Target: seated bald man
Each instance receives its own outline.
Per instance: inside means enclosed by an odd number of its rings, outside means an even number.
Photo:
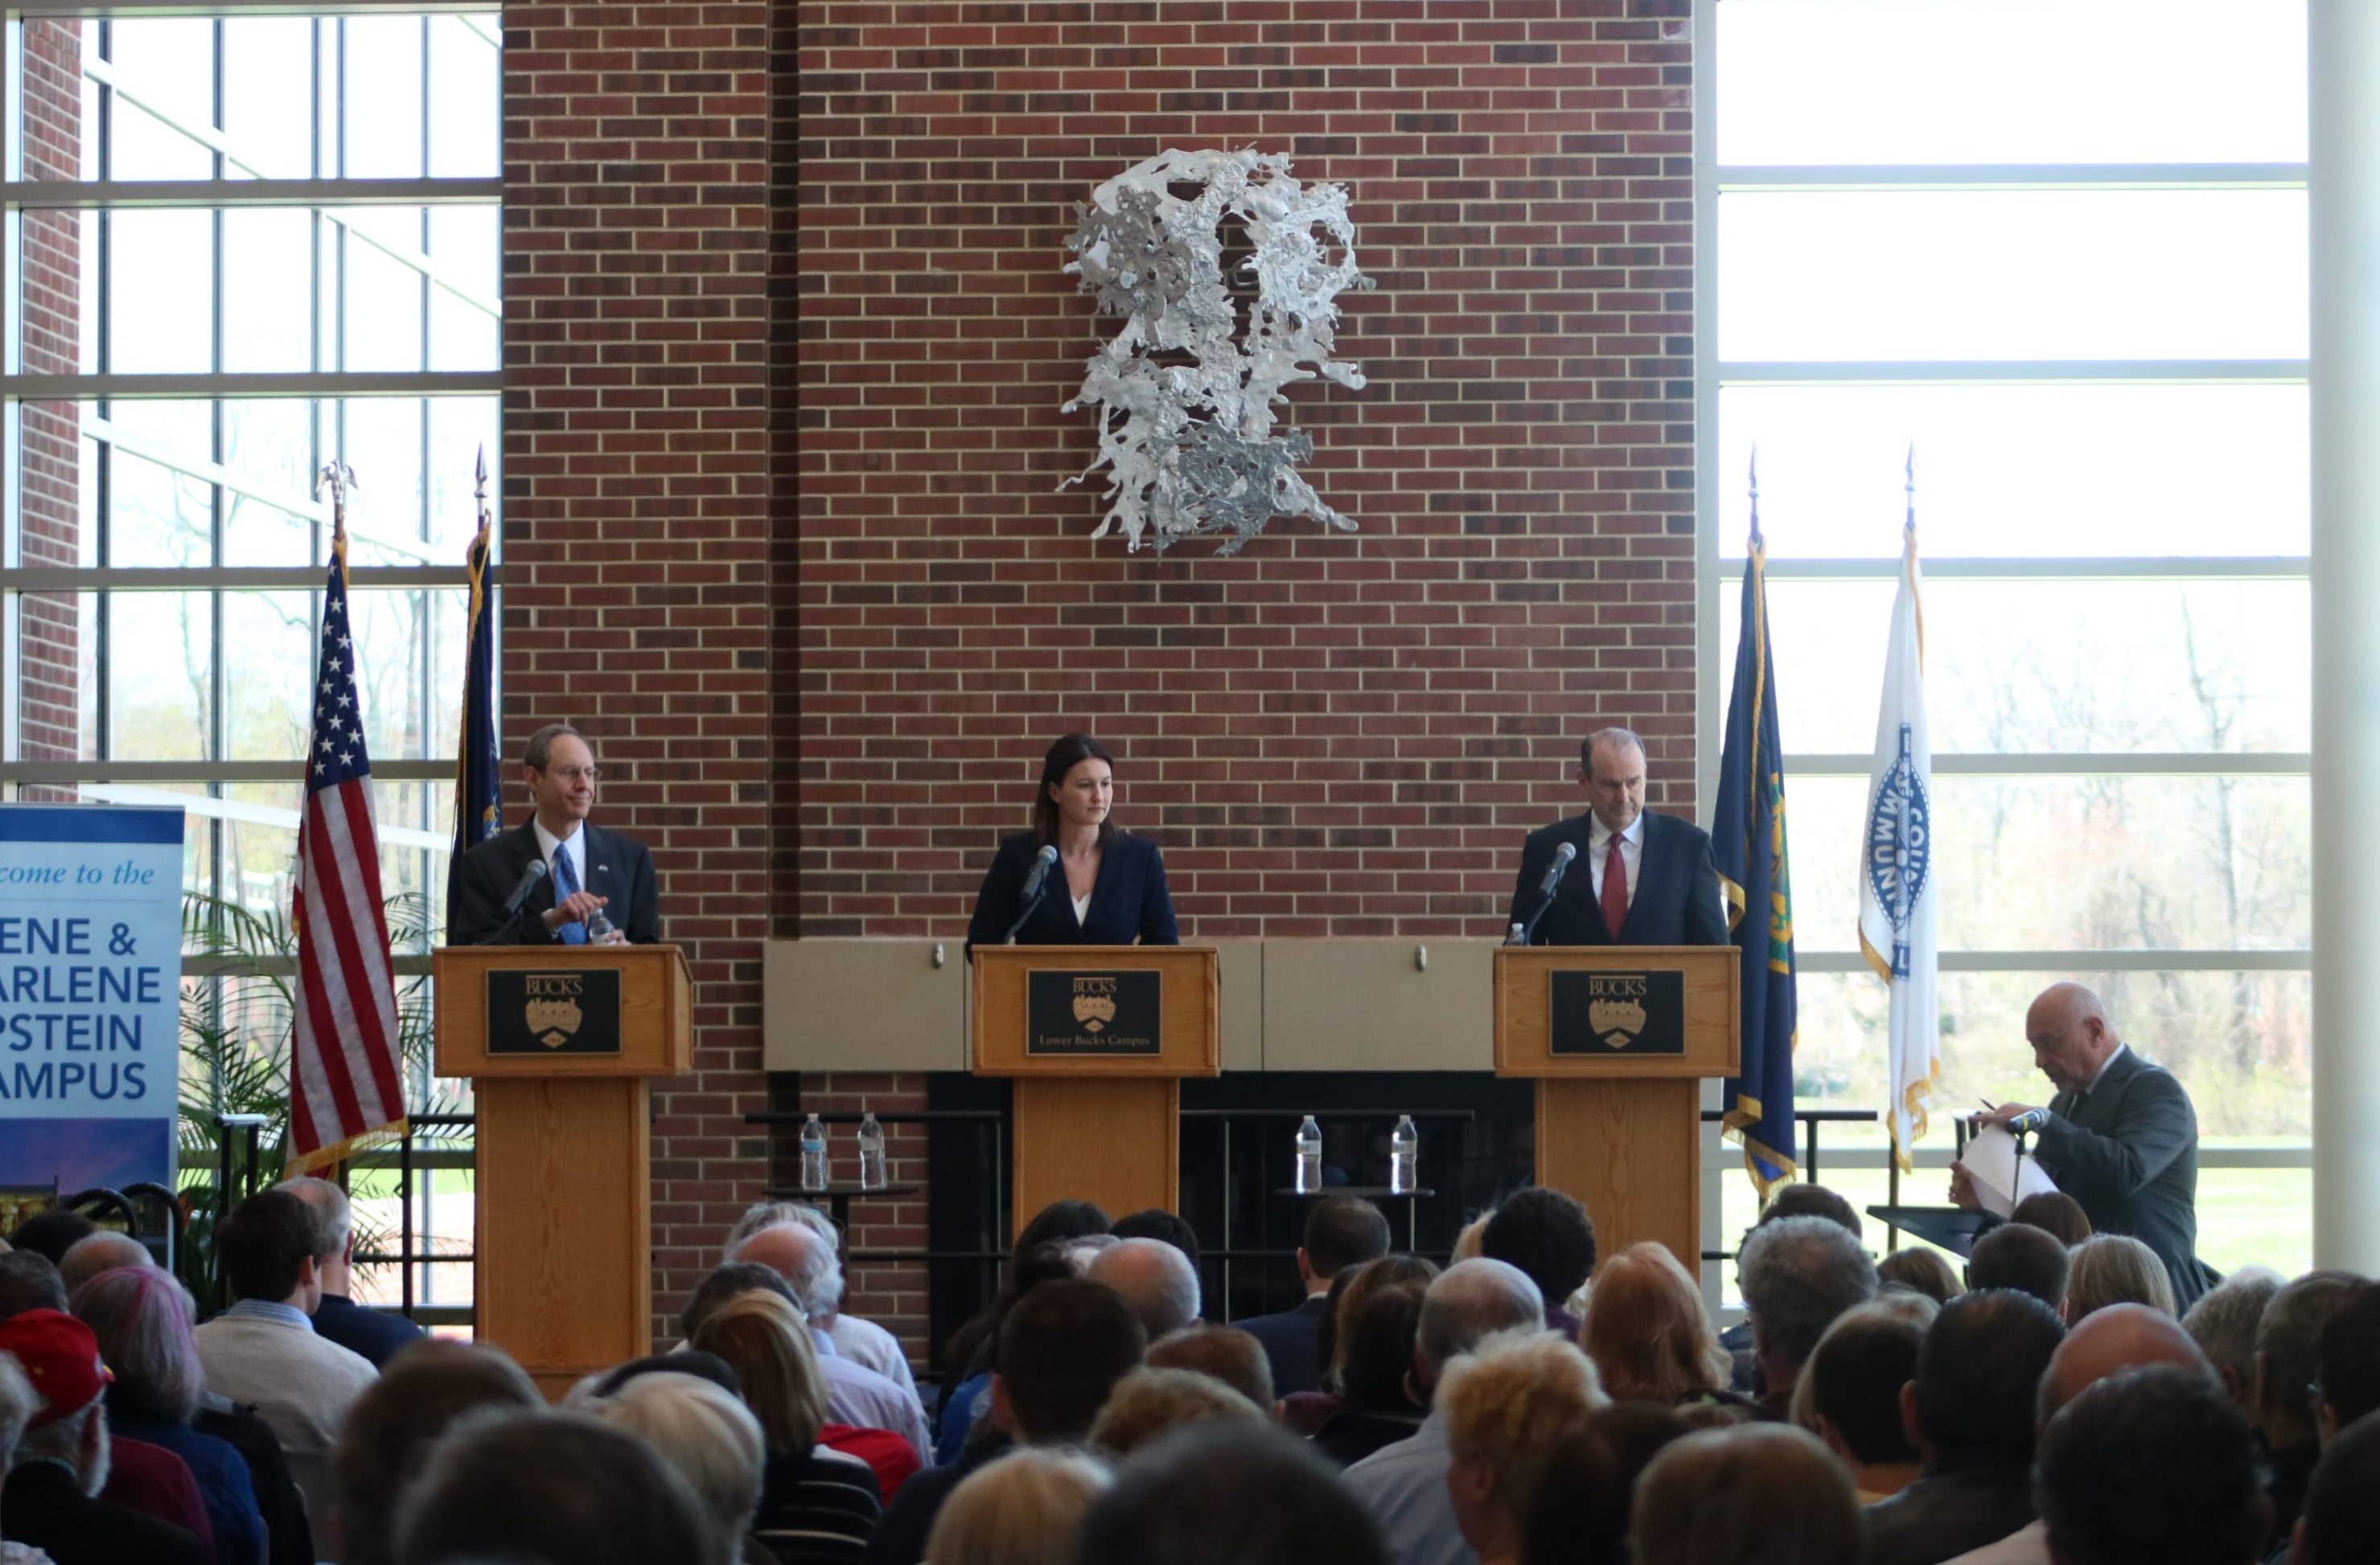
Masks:
[[[2024,1024],[2036,1065],[2057,1090],[2034,1135],[2034,1157],[2060,1189],[2080,1203],[2096,1232],[2131,1235],[2148,1244],[2168,1271],[2179,1309],[2185,1311],[2216,1279],[2195,1256],[2198,1129],[2190,1096],[2171,1073],[2143,1059],[2122,1043],[2098,996],[2081,984],[2058,983],[2045,990],[2031,1005]],[[2041,1110],[2031,1105],[2002,1102],[1978,1122],[2001,1126]],[[1951,1199],[1971,1208],[1978,1204],[1962,1173],[1954,1173]]]

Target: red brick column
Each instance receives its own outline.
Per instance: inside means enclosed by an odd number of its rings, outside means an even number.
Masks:
[[[28,593],[21,600],[18,740],[26,760],[72,760],[79,755],[80,637],[75,595]],[[24,564],[30,565],[79,564],[80,510],[79,407],[69,403],[29,403],[22,406],[20,517]],[[36,18],[23,23],[24,172],[28,179],[69,180],[79,177],[81,128],[80,22]],[[78,370],[80,257],[79,213],[35,210],[22,214],[24,368],[28,373],[72,373]],[[76,796],[70,790],[25,789],[26,798]]]

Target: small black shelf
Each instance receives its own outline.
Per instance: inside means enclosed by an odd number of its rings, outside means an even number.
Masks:
[[[1394,1199],[1425,1198],[1435,1196],[1438,1193],[1434,1188],[1425,1187],[1401,1191],[1383,1186],[1327,1185],[1315,1191],[1299,1191],[1291,1187],[1281,1187],[1271,1192],[1275,1195],[1298,1199],[1334,1196],[1347,1196],[1369,1199]]]

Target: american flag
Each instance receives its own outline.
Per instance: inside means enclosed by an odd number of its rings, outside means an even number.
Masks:
[[[346,542],[343,530],[335,535],[326,585],[293,913],[298,941],[298,988],[291,1060],[291,1130],[285,1163],[290,1173],[345,1159],[362,1137],[400,1128],[404,1119],[398,1025],[372,808],[370,774],[357,693],[355,655],[346,582]]]

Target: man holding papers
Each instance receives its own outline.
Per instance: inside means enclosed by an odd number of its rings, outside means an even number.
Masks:
[[[2097,1231],[2134,1235],[2150,1246],[2168,1268],[2180,1305],[2185,1310],[2215,1280],[2194,1256],[2198,1134],[2193,1108],[2184,1088],[2170,1073],[2141,1059],[2119,1040],[2096,994],[2078,984],[2059,983],[2044,991],[2027,1011],[2026,1032],[2037,1065],[2058,1091],[2046,1110],[2006,1102],[1977,1117],[1981,1127],[2033,1129],[2035,1158],[2042,1171],[2082,1205]],[[1978,1195],[1962,1170],[1954,1169],[1952,1198],[1963,1207],[1978,1206]]]

